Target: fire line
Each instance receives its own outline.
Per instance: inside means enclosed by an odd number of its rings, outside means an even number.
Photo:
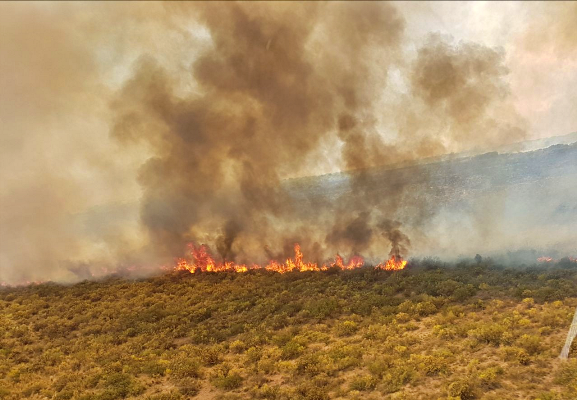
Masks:
[[[295,271],[301,272],[308,271],[325,271],[331,268],[337,268],[343,270],[353,270],[361,267],[365,264],[363,256],[354,255],[345,263],[343,257],[337,254],[333,262],[326,264],[320,264],[313,262],[303,262],[303,254],[298,243],[294,245],[294,257],[286,259],[283,263],[272,259],[267,265],[263,266],[256,264],[239,264],[232,261],[228,261],[216,262],[210,253],[206,245],[196,245],[191,243],[188,245],[191,258],[181,258],[177,259],[174,269],[178,271],[187,271],[194,273],[198,271],[207,272],[222,272],[226,271],[239,272],[244,272],[261,269],[281,273],[285,273]],[[397,254],[373,267],[377,269],[392,271],[401,270],[406,267],[407,261]]]

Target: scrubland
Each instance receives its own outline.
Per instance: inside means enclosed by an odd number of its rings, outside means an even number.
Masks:
[[[572,351],[569,361],[558,359],[577,304],[577,263],[566,260],[549,265],[504,267],[487,262],[464,262],[454,265],[430,259],[411,262],[407,270],[395,272],[377,271],[367,267],[358,270],[279,274],[262,271],[243,273],[178,273],[137,280],[115,277],[67,286],[49,283],[28,287],[0,289],[0,399],[112,400],[141,398],[154,400],[199,399],[535,399],[577,399],[577,351]]]

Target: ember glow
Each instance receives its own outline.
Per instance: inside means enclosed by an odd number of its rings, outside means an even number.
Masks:
[[[196,245],[190,242],[189,246],[190,257],[177,259],[174,269],[177,271],[189,271],[190,273],[203,272],[222,272],[226,271],[235,272],[246,272],[250,270],[262,269],[280,273],[314,271],[325,271],[331,268],[337,268],[341,270],[352,270],[360,268],[365,264],[364,257],[357,255],[352,256],[345,264],[343,257],[337,254],[333,262],[320,264],[313,262],[307,262],[303,261],[304,256],[298,243],[294,245],[294,257],[286,259],[283,263],[272,259],[265,267],[258,264],[238,264],[232,261],[226,261],[216,262],[210,253],[206,245]],[[375,266],[375,269],[387,270],[392,271],[405,269],[407,262],[397,255],[392,257],[388,260]]]
[[[543,263],[554,263],[563,261],[564,259],[572,263],[576,263],[577,262],[577,258],[569,256],[569,257],[559,259],[555,259],[551,257],[546,256],[542,256],[537,259],[538,262]]]

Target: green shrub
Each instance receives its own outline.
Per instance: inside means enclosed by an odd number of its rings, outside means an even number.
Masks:
[[[497,346],[501,343],[502,336],[505,331],[505,327],[498,324],[486,324],[488,325],[483,325],[478,328],[474,330],[470,331],[470,335],[478,341],[484,343],[491,344]]]
[[[374,390],[376,386],[378,381],[373,377],[369,375],[354,377],[350,384],[350,389],[360,391],[367,391]]]
[[[357,332],[358,328],[358,326],[356,322],[347,320],[337,325],[336,329],[336,333],[340,336],[349,336]]]
[[[431,301],[427,301],[425,302],[421,302],[417,304],[416,308],[416,312],[421,316],[427,316],[433,314],[437,312],[437,308],[434,303],[430,302]]]
[[[462,400],[466,400],[475,399],[477,396],[477,390],[476,385],[471,379],[467,378],[463,378],[451,383],[448,387],[448,395],[451,397],[455,397]]]
[[[211,382],[217,388],[225,390],[231,390],[241,387],[243,382],[243,379],[239,372],[234,370],[227,364],[222,364],[213,371]]]
[[[268,384],[264,384],[262,387],[258,388],[254,391],[254,395],[257,399],[258,398],[270,400],[275,400],[279,397],[280,391],[278,386],[269,386]]]
[[[320,387],[315,385],[311,383],[301,385],[297,388],[297,392],[303,400],[328,400],[329,398],[328,390],[324,387]]]
[[[220,389],[227,390],[232,390],[238,388],[242,386],[243,378],[237,373],[230,373],[225,376],[221,376],[213,378],[212,382],[214,386]]]
[[[246,350],[246,346],[245,343],[239,340],[235,340],[237,341],[232,342],[229,347],[230,351],[236,354],[240,354],[242,353]]]
[[[404,364],[395,365],[384,374],[382,380],[383,384],[383,388],[386,393],[391,393],[395,392],[399,390],[404,386],[413,381],[417,376],[416,372],[412,366]]]
[[[298,343],[294,341],[291,340],[282,347],[281,358],[282,359],[284,360],[288,360],[296,358],[300,356],[304,351],[304,347]]]
[[[541,350],[541,337],[534,335],[523,334],[517,341],[517,345],[525,350],[529,355],[533,355],[537,353]]]
[[[201,369],[200,361],[198,359],[176,358],[170,365],[170,374],[178,378],[187,378],[185,377],[199,378],[202,376]]]

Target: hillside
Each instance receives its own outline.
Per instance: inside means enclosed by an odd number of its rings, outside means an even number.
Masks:
[[[381,167],[360,171],[289,180],[287,187],[303,213],[309,212],[312,218],[323,210],[337,210],[350,215],[358,204],[384,210],[387,216],[401,222],[413,245],[409,254],[422,257],[437,256],[443,259],[479,252],[507,261],[522,262],[535,262],[535,251],[557,257],[577,255],[573,221],[577,220],[577,143],[560,144],[543,149],[519,153],[490,153],[393,168]]]
[[[558,360],[577,302],[577,264],[567,259],[554,264],[512,268],[495,265],[489,260],[448,265],[429,259],[411,262],[407,270],[397,272],[377,271],[367,267],[358,270],[279,274],[260,271],[244,273],[178,273],[135,281],[115,276],[99,282],[87,281],[70,286],[50,284],[0,290],[0,399],[76,399],[80,400],[147,399],[450,399],[575,399],[577,395],[577,363],[574,350],[567,361]]]

